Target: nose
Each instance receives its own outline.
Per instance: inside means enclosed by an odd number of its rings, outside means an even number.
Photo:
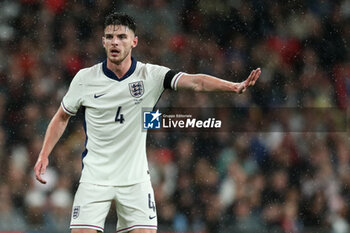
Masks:
[[[112,45],[118,45],[119,41],[119,40],[117,36],[113,36],[112,41],[111,40]]]

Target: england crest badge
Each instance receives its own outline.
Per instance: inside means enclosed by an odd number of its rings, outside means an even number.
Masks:
[[[140,98],[144,93],[144,88],[143,81],[139,81],[135,82],[129,83],[129,89],[132,96],[136,98]]]
[[[80,206],[74,206],[73,211],[73,219],[74,219],[78,218],[80,210]]]

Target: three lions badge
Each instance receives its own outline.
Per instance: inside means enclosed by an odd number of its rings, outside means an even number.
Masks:
[[[80,206],[74,206],[72,215],[74,216],[72,216],[73,218],[74,219],[78,218],[80,210]]]
[[[130,93],[132,96],[136,98],[140,98],[144,93],[144,88],[143,81],[139,81],[135,82],[129,83],[129,87]]]

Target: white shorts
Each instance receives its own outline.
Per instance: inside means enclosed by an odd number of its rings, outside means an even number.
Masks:
[[[106,217],[109,211],[112,200],[116,200],[116,210],[118,219],[117,224],[117,232],[120,233],[129,231],[136,228],[140,228],[157,229],[157,217],[153,189],[150,181],[127,186],[104,186],[85,183],[80,183],[77,191],[75,195],[72,211],[70,228],[88,228],[103,232]]]

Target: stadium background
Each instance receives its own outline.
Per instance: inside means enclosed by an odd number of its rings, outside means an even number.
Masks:
[[[81,160],[85,136],[81,126],[81,117],[72,118],[65,135],[50,157],[51,165],[47,172],[48,185],[39,185],[34,178],[32,169],[42,144],[44,132],[72,78],[79,69],[103,60],[105,56],[101,44],[103,16],[112,9],[129,13],[137,19],[139,43],[133,54],[137,60],[159,64],[190,73],[207,73],[232,81],[242,81],[253,67],[262,67],[262,75],[257,84],[243,95],[181,92],[176,94],[166,91],[158,104],[163,107],[176,106],[189,106],[201,108],[211,106],[254,107],[261,109],[250,114],[246,121],[252,124],[265,120],[271,132],[245,132],[199,133],[163,132],[149,135],[148,151],[149,163],[156,196],[159,226],[159,232],[234,232],[241,233],[264,232],[313,233],[326,232],[341,233],[350,232],[349,202],[350,198],[350,155],[347,128],[337,133],[330,127],[324,132],[293,132],[294,116],[284,115],[283,124],[269,121],[269,107],[309,107],[320,108],[335,107],[346,113],[350,83],[349,49],[350,27],[350,0],[292,0],[288,1],[256,0],[215,0],[177,1],[161,0],[100,1],[90,0],[72,1],[60,0],[2,0],[0,4],[0,223],[0,231],[35,232],[68,232],[72,200],[80,176]],[[106,221],[106,232],[114,232],[115,213],[112,209]],[[315,116],[304,116],[304,124],[311,124]]]

